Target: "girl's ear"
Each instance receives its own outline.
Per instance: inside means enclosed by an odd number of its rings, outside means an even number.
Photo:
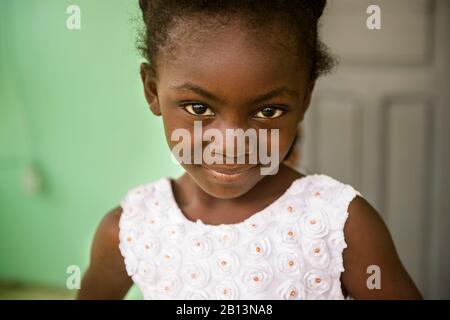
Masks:
[[[153,114],[160,116],[161,112],[160,108],[159,101],[157,94],[155,78],[154,73],[148,63],[142,63],[140,67],[140,74],[144,89],[144,94],[147,102]]]
[[[315,85],[315,81],[311,81],[307,86],[307,88],[305,92],[303,103],[303,108],[299,123],[300,122],[302,122],[304,118],[304,116],[306,112],[309,107],[311,100],[312,95]]]

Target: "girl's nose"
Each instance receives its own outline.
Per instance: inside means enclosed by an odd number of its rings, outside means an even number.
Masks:
[[[222,154],[227,157],[231,156],[236,158],[248,155],[257,150],[258,137],[258,133],[256,129],[249,127],[244,119],[235,119],[228,120],[223,120],[216,122],[215,129],[219,130],[223,138],[222,141],[216,142],[217,149],[222,150]]]

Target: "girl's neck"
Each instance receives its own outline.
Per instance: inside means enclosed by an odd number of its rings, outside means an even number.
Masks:
[[[173,193],[178,205],[188,219],[194,221],[199,219],[208,224],[232,224],[241,222],[253,214],[262,210],[280,197],[292,183],[295,180],[302,177],[303,175],[281,163],[277,174],[266,176],[260,181],[250,190],[242,196],[231,199],[219,199],[214,197],[202,190],[190,176],[186,173],[172,183]]]

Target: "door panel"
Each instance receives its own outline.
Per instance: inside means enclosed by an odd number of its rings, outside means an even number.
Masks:
[[[443,250],[448,250],[448,244],[441,242],[445,237],[432,230],[440,230],[440,221],[448,221],[440,210],[445,204],[438,186],[441,175],[447,172],[445,163],[436,161],[442,153],[447,154],[450,145],[442,135],[443,130],[440,117],[449,106],[440,84],[443,80],[450,84],[449,74],[443,72],[442,67],[448,65],[448,36],[449,2],[440,0],[432,1],[419,0],[377,1],[341,0],[330,2],[322,21],[323,26],[322,39],[341,60],[334,73],[318,80],[310,108],[302,125],[301,156],[300,169],[308,173],[325,173],[354,186],[380,212],[391,232],[400,256],[410,274],[425,296],[439,297],[437,285],[442,274],[448,278],[448,270],[445,274],[436,267],[436,263],[447,263],[448,255],[439,260]],[[381,7],[382,30],[370,30],[366,28],[367,8],[372,3]],[[431,243],[439,243],[439,247],[430,248]]]

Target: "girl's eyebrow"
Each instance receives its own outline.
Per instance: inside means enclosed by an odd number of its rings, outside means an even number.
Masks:
[[[223,103],[223,99],[220,98],[198,85],[194,84],[190,82],[187,82],[183,84],[178,86],[172,85],[170,85],[170,88],[180,91],[192,91],[200,95],[216,102]]]
[[[190,82],[187,82],[178,86],[174,85],[170,85],[170,88],[180,91],[192,91],[204,97],[219,103],[224,103],[224,99],[218,97],[212,93],[198,85]],[[280,86],[266,93],[255,98],[250,101],[251,104],[257,104],[275,97],[285,95],[297,99],[299,96],[298,92],[289,88],[286,86]]]

